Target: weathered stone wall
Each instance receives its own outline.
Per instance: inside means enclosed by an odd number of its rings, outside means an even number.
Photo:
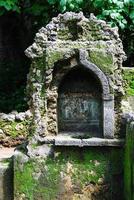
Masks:
[[[97,20],[92,13],[89,19],[85,18],[82,13],[77,14],[73,13],[67,13],[63,14],[59,14],[57,18],[53,18],[51,22],[45,28],[41,28],[36,35],[34,44],[26,50],[26,55],[32,59],[33,61],[28,79],[29,103],[34,116],[33,123],[33,127],[35,135],[43,136],[53,134],[53,135],[57,134],[57,114],[56,107],[57,109],[58,85],[63,77],[70,69],[79,64],[79,59],[81,49],[86,51],[86,59],[90,62],[95,64],[105,75],[108,81],[109,86],[111,95],[115,96],[115,105],[114,109],[116,118],[116,131],[119,135],[119,125],[121,110],[121,98],[124,94],[122,72],[122,62],[125,58],[121,41],[119,37],[117,28],[112,28],[103,21],[101,20]]]

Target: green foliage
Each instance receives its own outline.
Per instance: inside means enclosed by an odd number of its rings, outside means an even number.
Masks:
[[[76,11],[83,10],[83,12],[88,12],[86,13],[95,12],[96,15],[97,13],[98,18],[104,19],[110,22],[112,26],[118,25],[121,29],[123,29],[129,26],[130,29],[134,27],[133,25],[134,21],[134,1],[132,0],[87,0],[58,0],[48,0],[48,3],[52,5],[58,5],[59,11],[63,12],[68,11]]]
[[[20,12],[19,1],[17,0],[0,0],[0,15],[2,15],[7,11],[15,11],[19,13]]]
[[[103,3],[103,5],[101,4],[97,4],[97,1],[94,1],[94,6],[99,9],[99,8],[101,9],[101,13],[97,16],[103,19],[108,20],[111,24],[113,26],[117,25],[122,29],[126,28],[126,27],[128,24],[127,18],[128,16],[131,20],[130,14],[130,10],[134,8],[134,4],[130,5],[132,4],[130,2],[126,3],[126,1],[120,0],[108,0],[108,2],[107,4],[105,0]],[[100,2],[102,2],[101,0]]]
[[[6,11],[10,11],[23,12],[28,13],[34,16],[41,16],[46,18],[46,17],[50,16],[50,17],[57,12],[74,11],[78,11],[83,10],[84,13],[87,13],[94,12],[99,18],[104,19],[110,22],[112,26],[118,25],[121,29],[128,28],[132,29],[134,26],[134,1],[132,0],[47,0],[47,2],[42,0],[36,1],[38,0],[31,0],[33,1],[27,0],[22,1],[16,0],[0,0],[1,14],[3,14],[3,9]],[[51,12],[48,11],[51,10]]]

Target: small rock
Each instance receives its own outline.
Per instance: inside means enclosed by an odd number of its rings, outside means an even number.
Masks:
[[[0,113],[0,117],[1,119],[3,115],[6,115],[4,113]]]
[[[20,121],[24,121],[25,117],[25,113],[23,112],[19,112],[21,113],[16,114],[16,118],[15,116],[16,120]]]
[[[6,136],[5,134],[0,134],[0,140],[5,140]]]
[[[4,133],[2,129],[0,129],[0,134],[3,134]]]
[[[25,118],[28,119],[32,117],[32,112],[31,114],[30,110],[29,110],[25,112]]]
[[[18,124],[14,127],[16,128],[14,129],[18,131],[23,129],[24,128],[23,124]]]
[[[11,114],[15,114],[15,116],[18,112],[15,110],[14,109],[11,113]]]
[[[10,122],[15,121],[15,114],[3,114],[1,117],[1,119],[8,121],[12,121]]]
[[[103,178],[99,178],[98,180],[98,184],[103,184],[104,183],[104,179]]]
[[[88,173],[92,176],[95,176],[97,174],[92,170]]]
[[[5,132],[7,130],[11,130],[12,128],[12,126],[10,125],[6,125],[4,128]]]
[[[96,166],[100,165],[100,161],[99,163],[96,159],[94,162],[95,166]]]
[[[47,25],[46,24],[46,28],[49,30],[53,30],[54,29],[54,25],[55,24],[51,23]]]

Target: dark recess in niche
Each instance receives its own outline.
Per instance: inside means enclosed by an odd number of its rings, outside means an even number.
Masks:
[[[86,138],[91,137],[102,137],[102,125],[103,121],[102,117],[103,113],[102,108],[103,108],[102,101],[102,88],[100,83],[98,79],[87,69],[82,66],[78,66],[71,70],[65,75],[60,84],[58,92],[58,129],[59,133],[67,133],[71,134],[76,137],[79,137],[79,135]]]

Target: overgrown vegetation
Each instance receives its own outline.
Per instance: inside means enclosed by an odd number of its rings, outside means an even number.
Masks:
[[[91,184],[92,188],[96,188],[98,190],[93,190],[94,196],[95,194],[98,198],[95,199],[111,199],[112,195],[113,199],[119,199],[118,196],[122,197],[122,187],[119,181],[119,178],[122,172],[122,157],[120,156],[122,151],[121,149],[116,149],[113,153],[113,149],[109,149],[91,148],[85,148],[61,147],[59,148],[55,148],[53,157],[51,158],[49,157],[45,159],[30,159],[22,165],[19,165],[19,157],[17,158],[18,162],[15,166],[15,174],[16,174],[14,182],[15,184],[15,193],[19,197],[23,194],[25,199],[33,199],[43,199],[47,200],[52,199],[66,199],[64,195],[67,195],[68,199],[73,199],[71,195],[74,195],[74,200],[76,194],[83,194],[83,199],[89,199],[88,193],[93,191],[87,190]]]

